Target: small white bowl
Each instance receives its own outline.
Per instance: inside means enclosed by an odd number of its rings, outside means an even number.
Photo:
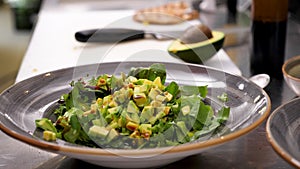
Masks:
[[[285,61],[285,62],[282,67],[283,76],[288,86],[299,96],[300,96],[300,55],[291,58]]]

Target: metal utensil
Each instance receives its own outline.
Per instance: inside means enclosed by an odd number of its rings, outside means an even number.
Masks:
[[[256,84],[262,88],[264,88],[269,84],[270,80],[270,76],[266,74],[258,74],[253,76],[252,76],[248,79],[251,81]]]
[[[155,31],[147,31],[134,29],[118,28],[104,28],[102,29],[95,29],[85,30],[79,31],[75,33],[75,39],[80,42],[102,42],[109,43],[120,42],[139,39],[152,38],[159,40],[167,40],[179,38],[183,33],[185,31],[159,31],[161,32]]]

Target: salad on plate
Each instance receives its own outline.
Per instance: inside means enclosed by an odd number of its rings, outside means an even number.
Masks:
[[[166,83],[167,72],[164,64],[153,64],[148,67],[134,67],[126,74],[121,72],[120,76],[104,74],[86,80],[82,79],[77,80],[70,83],[72,90],[58,98],[55,109],[51,111],[49,116],[40,119],[36,119],[35,123],[38,130],[42,131],[44,140],[49,141],[56,141],[60,139],[70,143],[92,147],[128,149],[174,146],[189,142],[196,141],[202,137],[215,134],[224,127],[230,113],[230,109],[225,103],[228,99],[225,93],[218,97],[224,104],[219,109],[214,109],[206,100],[208,90],[207,86],[197,86],[181,85],[173,81]]]

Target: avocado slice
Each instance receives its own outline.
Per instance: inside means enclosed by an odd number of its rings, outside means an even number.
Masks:
[[[104,138],[109,134],[109,130],[104,127],[100,127],[95,125],[91,127],[88,132],[88,135],[94,137]]]
[[[47,131],[47,130],[43,132],[43,139],[47,141],[56,141],[56,133],[55,133],[51,131]]]
[[[225,38],[225,34],[222,32],[216,31],[212,31],[212,38],[200,42],[194,43],[184,44],[178,39],[172,42],[170,46],[168,47],[168,51],[172,56],[177,57],[187,62],[201,64],[205,61],[212,57],[216,52],[222,48]]]

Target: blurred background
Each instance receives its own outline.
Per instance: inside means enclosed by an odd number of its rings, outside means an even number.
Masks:
[[[20,64],[28,46],[35,22],[36,22],[37,18],[38,11],[41,1],[33,0],[12,0],[8,1],[0,0],[0,91],[2,91],[9,86],[14,83]]]
[[[0,0],[0,92],[2,91],[14,83],[23,57],[26,53],[27,48],[30,42],[31,36],[34,30],[35,24],[37,23],[39,11],[44,0]],[[127,9],[137,9],[142,8],[149,7],[149,3],[145,0],[50,0],[54,5],[61,6],[68,6],[72,7],[72,5],[81,6],[82,8],[97,7],[97,9],[92,10],[101,10],[126,8]],[[199,5],[204,0],[188,0],[193,8],[200,10]],[[156,5],[160,5],[164,3],[170,2],[173,0],[155,0],[151,2],[152,6]],[[227,0],[217,0],[215,5],[224,4]]]
[[[17,73],[30,41],[31,36],[34,30],[34,27],[38,19],[38,14],[43,0],[0,0],[0,92],[14,83]],[[132,0],[60,0],[52,0],[54,2],[62,4],[66,3],[85,4],[88,2],[94,2],[101,3],[101,8],[96,10],[115,9],[124,8],[124,6],[120,5],[126,2],[127,6],[125,8],[140,8],[150,4],[142,0],[135,1],[135,3],[127,3]],[[300,19],[300,0],[289,0],[290,6],[290,12],[293,17]],[[250,16],[250,10],[251,0],[238,0],[238,10],[248,11]],[[204,1],[208,2],[212,2],[212,0],[188,0],[191,2],[193,8],[201,10],[199,7],[201,3],[204,4]],[[218,5],[226,4],[226,0],[213,0]],[[155,0],[151,5],[155,3],[165,3],[172,0]],[[232,51],[232,48],[227,48],[226,52],[230,55]],[[210,15],[207,15],[207,21],[209,22]],[[214,10],[208,6],[205,6],[210,10]],[[205,17],[203,17],[204,22]],[[213,27],[212,25],[208,25]]]

